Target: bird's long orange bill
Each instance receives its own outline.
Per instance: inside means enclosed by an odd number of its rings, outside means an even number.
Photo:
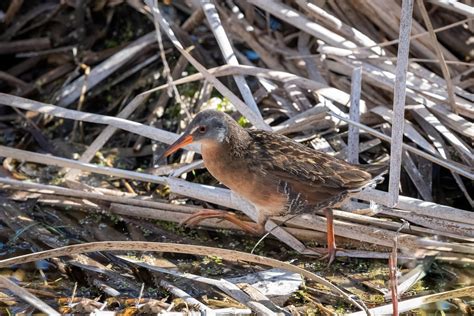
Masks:
[[[179,149],[183,147],[192,143],[193,141],[193,137],[190,135],[183,135],[176,141],[164,152],[163,157],[166,157],[177,151]]]

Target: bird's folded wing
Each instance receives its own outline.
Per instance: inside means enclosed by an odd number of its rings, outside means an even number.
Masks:
[[[253,131],[252,136],[256,141],[252,143],[259,145],[250,149],[248,154],[254,157],[258,157],[260,160],[255,162],[255,168],[261,168],[264,174],[277,177],[280,179],[293,184],[302,183],[310,190],[318,190],[324,192],[329,192],[351,190],[363,187],[372,180],[372,175],[358,167],[321,152],[316,151],[281,135],[268,133],[263,131]]]

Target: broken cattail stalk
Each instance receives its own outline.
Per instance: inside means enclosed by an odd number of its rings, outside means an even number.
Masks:
[[[396,74],[395,84],[394,85],[393,120],[391,136],[390,167],[389,190],[389,206],[395,206],[398,202],[401,165],[404,124],[404,113],[406,90],[406,75],[408,67],[408,62],[410,42],[410,38],[414,0],[403,0],[402,7],[399,36],[400,40],[398,48]]]
[[[352,121],[359,122],[360,120],[360,105],[361,87],[362,67],[355,67],[352,74],[351,93],[350,118]],[[349,125],[348,148],[348,162],[358,164],[359,162],[358,155],[359,157],[359,128],[353,125]]]

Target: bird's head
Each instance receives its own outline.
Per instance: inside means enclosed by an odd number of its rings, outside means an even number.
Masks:
[[[179,149],[189,144],[197,142],[205,143],[218,144],[223,143],[227,135],[229,127],[229,119],[232,120],[228,115],[222,112],[211,110],[206,110],[197,114],[185,130],[181,137],[176,140],[172,145],[170,145],[163,155],[166,157],[177,151]]]

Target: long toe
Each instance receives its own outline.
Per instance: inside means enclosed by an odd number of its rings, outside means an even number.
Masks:
[[[213,218],[217,218],[228,221],[239,227],[245,231],[258,236],[262,235],[265,230],[263,226],[256,223],[248,222],[244,221],[240,219],[233,213],[224,211],[216,210],[204,210],[196,212],[187,218],[179,224],[189,227],[195,226],[203,220]]]
[[[331,248],[329,249],[328,250],[327,256],[328,258],[328,267],[330,266],[335,259],[336,257],[336,248]]]
[[[227,212],[222,211],[218,210],[212,210],[204,209],[193,214],[188,217],[180,223],[181,226],[192,227],[197,225],[198,224],[202,221],[209,218],[225,218],[227,213]]]
[[[328,260],[328,267],[330,266],[335,259],[336,257],[336,252],[337,252],[336,248],[329,248],[325,249],[317,248],[312,248],[314,251],[322,255],[321,256],[318,260]]]

